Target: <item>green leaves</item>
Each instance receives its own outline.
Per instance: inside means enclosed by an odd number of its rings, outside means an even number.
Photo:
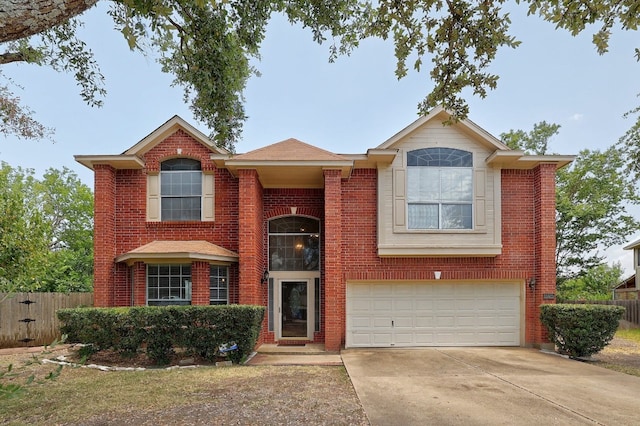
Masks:
[[[556,262],[558,283],[561,284],[564,280],[592,273],[591,269],[601,264],[604,260],[604,255],[598,251],[623,242],[636,231],[640,229],[640,222],[626,210],[629,206],[640,204],[640,197],[635,180],[624,170],[628,154],[618,146],[613,146],[604,151],[596,150],[582,150],[571,165],[557,171],[556,178]],[[535,124],[532,131],[512,130],[501,134],[501,138],[510,148],[523,150],[528,154],[542,155],[547,154],[549,141],[559,132],[559,125],[543,121]]]
[[[582,150],[569,168],[560,169],[557,174],[557,188],[556,193],[557,207],[557,246],[556,261],[560,280],[582,274],[589,269],[601,263],[605,257],[597,250],[625,242],[627,238],[640,228],[640,222],[627,211],[628,206],[640,204],[640,199],[635,182],[625,169],[625,155],[618,147],[614,146],[604,151],[594,150]]]
[[[540,316],[542,323],[548,329],[550,340],[555,343],[561,353],[566,354],[573,358],[589,356],[602,350],[612,339],[618,327],[618,323],[624,313],[624,308],[620,306],[594,305],[550,304],[540,305],[541,312]]]
[[[93,197],[89,188],[80,182],[76,174],[66,168],[61,171],[53,169],[47,170],[41,180],[35,179],[33,170],[11,167],[5,163],[0,163],[0,291],[6,292],[19,291],[90,291],[92,287],[93,251]]]
[[[611,266],[604,264],[600,264],[589,269],[581,276],[574,278],[568,279],[559,283],[557,289],[557,300],[563,302],[601,300],[611,300],[612,296],[613,288],[620,283],[622,276],[622,268],[620,262]]]

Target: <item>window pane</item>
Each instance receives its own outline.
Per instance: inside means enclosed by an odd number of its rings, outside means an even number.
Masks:
[[[450,169],[441,169],[441,196],[440,200],[445,201],[466,201],[471,202],[473,198],[472,169],[462,169],[452,168]]]
[[[199,161],[193,159],[181,158],[177,158],[175,159],[167,160],[161,163],[161,171],[167,171],[190,170],[201,170],[201,166]]]
[[[190,290],[190,284],[191,280],[190,271],[190,265],[147,265],[147,305],[170,304],[190,304],[191,297]]]
[[[442,229],[472,229],[472,206],[469,204],[442,204]]]
[[[450,167],[473,167],[473,156],[471,152],[469,152],[452,148],[426,148],[407,152],[407,166]]]
[[[222,266],[210,265],[210,305],[228,304],[228,267]]]
[[[409,229],[439,229],[438,204],[409,204],[408,209],[408,225]]]
[[[424,167],[409,167],[407,171],[408,180],[407,197],[409,203],[418,202],[438,201],[440,198],[440,170],[436,168]]]
[[[269,222],[269,233],[319,233],[319,221],[312,218],[293,216],[295,217],[286,217],[274,219]]]

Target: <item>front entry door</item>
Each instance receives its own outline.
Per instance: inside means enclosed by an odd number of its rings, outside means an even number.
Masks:
[[[313,302],[312,297],[314,293],[309,280],[281,280],[279,288],[279,328],[278,339],[313,339],[313,326]]]

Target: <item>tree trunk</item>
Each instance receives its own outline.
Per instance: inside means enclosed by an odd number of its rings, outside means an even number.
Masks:
[[[0,43],[24,38],[44,31],[82,13],[94,5],[99,0],[2,0],[0,4]]]

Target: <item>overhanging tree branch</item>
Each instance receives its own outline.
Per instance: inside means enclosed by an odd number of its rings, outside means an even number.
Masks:
[[[67,20],[84,12],[96,4],[98,0],[66,0],[58,1],[52,4],[51,0],[12,0],[8,6],[6,3],[0,8],[0,42],[5,42],[12,41],[28,37],[45,31]]]

